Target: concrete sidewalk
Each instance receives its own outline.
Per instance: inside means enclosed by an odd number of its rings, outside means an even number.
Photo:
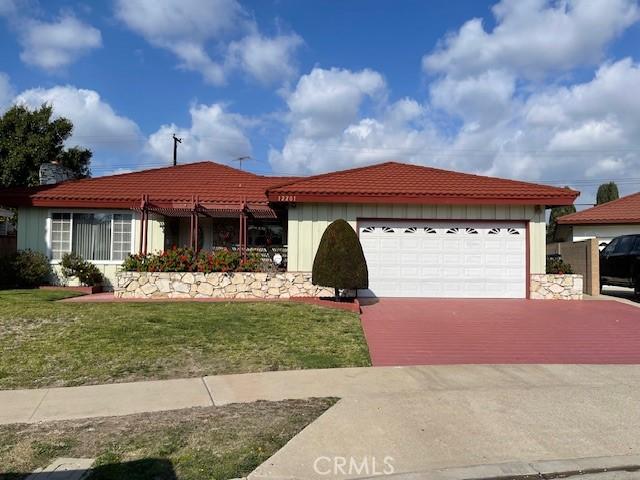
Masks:
[[[440,391],[526,389],[554,387],[575,387],[640,386],[640,366],[572,365],[453,365],[449,366],[426,366],[285,371],[232,375],[213,376],[198,378],[26,390],[0,390],[0,424],[33,422],[121,415],[262,400],[276,400],[331,396],[343,398],[368,399],[388,395],[405,395]]]
[[[36,390],[0,391],[0,423],[30,422],[116,415],[253,401],[318,396],[335,396],[343,398],[250,475],[250,480],[294,478],[355,478],[367,476],[376,461],[378,471],[387,459],[396,474],[473,465],[542,461],[640,454],[640,366],[576,365],[453,365],[440,366],[361,368],[273,372],[173,380]],[[354,462],[356,470],[345,470],[343,462]]]
[[[0,391],[0,424],[17,423],[33,423],[42,421],[61,420],[122,415],[178,409],[202,406],[212,406],[213,402],[202,379],[184,379],[101,385],[25,390],[10,390]]]

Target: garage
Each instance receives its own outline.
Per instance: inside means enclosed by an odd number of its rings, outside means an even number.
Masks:
[[[369,290],[365,294],[380,297],[434,297],[457,298],[526,298],[527,244],[526,224],[522,222],[478,221],[421,221],[399,220],[358,220],[358,232],[369,270]]]

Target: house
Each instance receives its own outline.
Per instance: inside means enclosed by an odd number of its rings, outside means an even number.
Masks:
[[[47,253],[55,267],[65,252],[74,251],[97,264],[111,282],[122,261],[129,253],[159,251],[177,244],[207,249],[222,247],[263,249],[269,256],[277,248],[288,271],[309,272],[322,234],[330,222],[341,217],[349,222],[360,237],[369,268],[370,290],[361,294],[384,296],[429,297],[528,297],[531,273],[545,273],[545,207],[572,204],[579,193],[573,190],[392,162],[307,177],[279,177],[261,176],[211,162],[202,162],[90,179],[76,180],[28,189],[0,192],[0,204],[19,207],[18,249],[29,248]]]
[[[628,234],[640,234],[640,192],[578,212],[560,217],[556,223],[569,231],[567,237],[575,242],[593,238],[597,239],[601,249],[615,237]]]

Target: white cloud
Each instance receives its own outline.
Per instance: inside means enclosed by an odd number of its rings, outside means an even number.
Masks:
[[[465,23],[458,31],[446,37],[436,50],[423,58],[423,69],[433,73],[442,72],[457,76],[473,75],[492,69],[502,69],[528,77],[540,77],[550,72],[567,70],[580,65],[597,63],[602,57],[604,48],[625,29],[639,19],[639,10],[635,0],[569,0],[552,2],[545,0],[502,0],[492,8],[497,25],[489,32],[485,30],[481,19],[475,18]]]
[[[386,93],[386,85],[382,76],[377,72],[370,70],[363,70],[359,72],[354,72],[334,68],[329,70],[314,68],[310,73],[301,77],[295,89],[287,98],[287,103],[290,110],[289,115],[294,135],[303,135],[309,137],[326,137],[344,130],[349,124],[357,119],[362,103],[366,98],[382,98]]]
[[[109,104],[102,99],[96,91],[85,89],[81,89],[69,86],[57,86],[49,89],[37,88],[24,91],[15,98],[15,102],[33,108],[38,108],[44,103],[52,105],[54,115],[68,118],[72,121],[74,128],[72,137],[66,142],[70,146],[77,145],[89,147],[93,150],[133,150],[140,146],[141,135],[137,124],[128,118],[117,114]]]
[[[186,38],[199,42],[216,37],[232,30],[237,22],[242,21],[242,9],[236,0],[117,0],[116,14],[129,28],[145,37],[149,41],[163,47],[172,42],[180,43]]]
[[[82,22],[73,16],[64,16],[57,21],[49,23],[36,20],[26,20],[20,24],[20,42],[23,49],[19,57],[26,63],[45,70],[56,70],[71,64],[83,55],[94,49],[101,47],[102,43],[100,30]]]
[[[451,82],[445,77],[433,83],[428,103],[422,104],[409,98],[387,103],[387,88],[381,76],[375,71],[358,72],[316,69],[301,79],[296,88],[287,98],[289,109],[286,117],[291,129],[281,149],[271,148],[269,158],[274,171],[285,173],[314,173],[390,160],[404,161],[484,174],[532,180],[555,180],[567,184],[572,180],[622,178],[640,170],[640,153],[637,140],[640,136],[640,98],[631,94],[640,83],[640,66],[628,58],[615,63],[602,65],[590,80],[565,87],[547,86],[521,97],[514,86],[514,77],[491,72]],[[376,97],[375,107],[365,112],[362,106],[365,98]],[[577,187],[586,191],[585,202],[590,199],[596,186]]]
[[[200,72],[208,82],[218,85],[224,83],[225,78],[224,65],[213,60],[207,52],[205,46],[207,41],[220,38],[245,22],[243,10],[236,0],[118,0],[116,4],[116,16],[133,31],[141,35],[152,45],[169,50],[179,58],[183,68]]]
[[[116,16],[133,31],[141,35],[152,45],[169,50],[180,60],[180,67],[200,73],[209,84],[220,85],[225,83],[230,72],[238,67],[263,84],[290,77],[295,71],[293,53],[302,42],[299,36],[294,34],[269,37],[260,34],[254,21],[250,20],[248,14],[236,0],[116,0]]]
[[[172,133],[182,138],[183,142],[179,147],[179,161],[183,163],[204,160],[211,160],[227,163],[240,156],[249,155],[252,149],[245,130],[255,125],[256,121],[238,114],[228,112],[223,104],[194,105],[190,108],[191,126],[184,127],[173,124],[163,125],[147,137],[142,134],[137,124],[130,119],[117,113],[96,91],[67,86],[57,86],[49,89],[37,88],[24,91],[14,98],[12,102],[32,108],[37,108],[44,104],[52,105],[55,117],[66,117],[72,121],[74,128],[71,138],[66,142],[68,146],[80,146],[90,148],[94,153],[91,170],[98,175],[110,174],[171,164],[173,150]],[[2,93],[2,81],[7,77],[0,74],[0,96]]]
[[[614,148],[620,145],[624,138],[622,129],[615,123],[605,120],[593,120],[560,131],[554,134],[549,142],[549,149],[555,151],[584,149],[585,147],[594,148]]]
[[[640,136],[640,100],[629,94],[640,81],[640,66],[629,59],[624,59],[615,63],[601,65],[591,80],[565,87],[544,87],[541,92],[534,92],[523,103],[512,99],[512,110],[495,125],[475,131],[470,131],[463,127],[455,138],[455,148],[468,148],[472,159],[477,155],[482,160],[468,164],[491,174],[537,179],[568,180],[601,176],[605,178],[623,178],[640,168],[640,155],[637,140]],[[487,152],[483,156],[476,152]]]
[[[226,112],[224,105],[215,103],[211,105],[195,105],[190,108],[191,122],[191,127],[181,127],[174,124],[162,125],[156,132],[149,136],[145,151],[148,156],[162,161],[167,164],[172,161],[173,153],[173,142],[172,137],[174,133],[182,140],[178,152],[178,163],[185,163],[204,160],[210,160],[222,163],[230,163],[234,159],[251,153],[251,144],[245,133],[245,129],[252,123],[241,115]]]
[[[628,94],[635,90],[640,83],[640,66],[628,57],[613,63],[607,63],[599,67],[591,81],[566,87],[551,89],[531,96],[527,103],[526,110],[526,115],[529,122],[534,124],[551,126],[555,124],[564,125],[576,120],[602,119],[612,115],[621,125],[638,126],[638,117],[640,113],[640,96]]]
[[[470,20],[423,58],[423,66],[428,73],[427,100],[422,103],[410,98],[389,102],[390,93],[380,73],[368,70],[360,72],[316,69],[301,78],[294,90],[285,95],[288,110],[283,117],[290,130],[281,148],[271,148],[269,158],[274,171],[286,173],[313,173],[389,160],[398,160],[484,174],[532,180],[552,180],[564,183],[584,179],[594,183],[609,178],[623,178],[640,170],[640,96],[632,94],[640,83],[640,66],[631,59],[603,62],[608,44],[639,18],[637,2],[630,0],[502,0],[493,9],[497,26],[486,32],[480,20]],[[597,67],[591,80],[570,82],[575,69],[593,65]],[[583,187],[587,202],[596,186]]]
[[[269,159],[274,171],[285,173],[314,173],[383,161],[391,158],[413,160],[416,154],[424,149],[434,137],[429,128],[421,124],[425,114],[424,107],[414,100],[406,98],[388,105],[386,100],[387,88],[384,79],[378,72],[367,70],[356,72],[338,69],[327,70],[316,68],[301,78],[296,87],[286,98],[289,109],[286,118],[292,128],[281,150],[271,149]],[[372,116],[363,115],[366,100],[372,100],[371,110]]]
[[[303,42],[301,37],[296,34],[280,35],[270,38],[256,33],[247,36],[239,41],[232,42],[229,46],[229,59],[232,65],[238,65],[261,83],[268,84],[284,79],[291,78],[296,72],[293,57],[296,50]]]
[[[596,161],[585,171],[585,177],[590,178],[601,177],[617,178],[621,172],[628,170],[630,165],[622,158],[615,158],[607,157]]]
[[[490,70],[476,76],[470,76],[463,79],[457,80],[447,76],[433,83],[430,89],[430,93],[432,105],[469,122],[482,122],[493,123],[504,117],[512,107],[513,96],[516,88],[516,80],[513,75],[500,71]]]

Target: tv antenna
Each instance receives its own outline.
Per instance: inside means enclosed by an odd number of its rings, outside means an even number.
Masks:
[[[242,170],[242,167],[243,161],[252,160],[253,160],[251,156],[247,155],[243,156],[240,156],[234,159],[235,162],[236,160],[239,164],[239,169]]]
[[[177,149],[178,143],[182,143],[182,139],[177,137],[176,138],[175,132],[172,136],[173,140],[173,166],[177,166]]]

